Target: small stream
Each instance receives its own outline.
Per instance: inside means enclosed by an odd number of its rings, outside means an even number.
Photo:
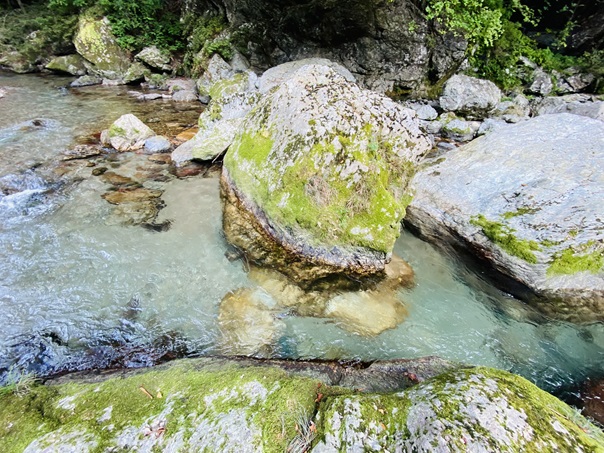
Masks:
[[[200,112],[200,104],[176,104],[169,101],[139,102],[128,96],[126,87],[63,88],[71,79],[39,75],[18,76],[0,73],[0,87],[7,88],[7,95],[0,100],[0,314],[0,378],[16,372],[31,372],[42,375],[77,369],[145,366],[178,357],[238,353],[224,340],[225,332],[218,323],[220,302],[230,291],[257,285],[248,278],[246,262],[229,259],[229,249],[221,234],[221,211],[216,167],[210,167],[201,175],[185,178],[175,177],[164,163],[150,161],[146,155],[131,153],[111,153],[83,160],[61,161],[64,152],[79,143],[93,142],[97,134],[123,113],[134,113],[157,131],[171,137],[195,123]],[[412,265],[416,274],[416,286],[395,293],[407,316],[397,327],[371,337],[360,335],[333,319],[299,316],[285,309],[278,313],[280,329],[268,355],[276,357],[364,361],[437,355],[450,360],[502,368],[523,375],[544,389],[560,393],[589,377],[604,375],[604,324],[580,326],[549,320],[519,301],[494,288],[455,259],[404,231],[394,250]],[[136,215],[101,198],[111,187],[107,177],[92,176],[93,169],[103,166],[115,174],[130,178],[147,189],[162,191],[159,213],[152,223],[167,228],[146,228],[136,223]]]

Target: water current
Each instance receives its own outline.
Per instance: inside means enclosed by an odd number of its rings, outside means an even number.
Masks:
[[[216,170],[183,179],[168,173],[166,165],[149,161],[148,156],[131,153],[110,154],[66,163],[61,161],[64,152],[79,143],[94,141],[95,135],[124,113],[132,113],[171,138],[195,122],[202,108],[197,104],[176,104],[166,100],[139,102],[128,96],[124,87],[61,88],[71,80],[54,76],[19,76],[0,73],[0,85],[7,93],[0,101],[0,366],[0,380],[16,370],[44,375],[65,370],[122,366],[145,366],[175,357],[239,353],[221,323],[220,304],[225,295],[242,287],[254,288],[257,284],[248,277],[246,262],[232,258],[221,234],[221,213]],[[547,319],[521,302],[496,289],[456,260],[404,231],[394,250],[415,268],[415,286],[396,292],[397,303],[403,305],[406,315],[397,327],[372,336],[361,335],[340,320],[297,315],[288,309],[274,309],[271,316],[279,322],[270,351],[250,349],[251,354],[290,358],[309,358],[365,361],[435,355],[454,361],[498,367],[521,374],[547,390],[558,392],[590,377],[604,375],[604,324],[579,326]],[[153,224],[170,226],[166,229],[144,228],[132,221],[133,216],[100,198],[110,188],[107,180],[92,175],[93,169],[105,164],[112,172],[138,180],[146,188],[162,191],[161,208]]]

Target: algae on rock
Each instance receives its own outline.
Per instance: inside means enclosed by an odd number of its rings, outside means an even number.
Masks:
[[[359,277],[381,273],[389,259],[410,194],[407,187],[416,165],[432,144],[421,131],[413,112],[378,94],[363,90],[329,67],[317,65],[304,65],[263,97],[246,117],[241,131],[236,137],[225,158],[222,181],[222,191],[225,202],[224,228],[228,240],[248,253],[254,261],[277,267],[298,282],[308,282],[334,274],[346,273]],[[242,224],[242,210],[251,213],[250,224]]]

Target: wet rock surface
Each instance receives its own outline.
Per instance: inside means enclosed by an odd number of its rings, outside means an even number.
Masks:
[[[542,116],[495,131],[443,156],[443,160],[421,171],[414,180],[416,194],[406,219],[422,236],[438,243],[453,244],[466,250],[489,265],[507,290],[534,303],[551,316],[577,321],[601,321],[604,310],[604,266],[602,210],[599,200],[604,196],[604,189],[599,169],[604,168],[601,151],[604,145],[604,129],[600,121],[568,114]]]

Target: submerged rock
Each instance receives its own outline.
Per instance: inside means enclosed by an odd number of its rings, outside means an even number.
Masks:
[[[604,438],[601,431],[568,406],[520,377],[488,368],[453,369],[451,364],[435,359],[377,362],[365,367],[346,367],[336,363],[236,360],[206,358],[178,361],[150,369],[106,374],[66,376],[45,385],[21,386],[19,392],[0,391],[0,448],[7,453],[42,451],[227,451],[231,452],[326,451],[471,451],[598,451],[604,448]]]
[[[603,122],[575,115],[558,114],[542,116],[494,131],[456,150],[448,152],[440,162],[421,171],[414,180],[416,195],[408,210],[407,220],[423,237],[435,242],[464,248],[486,263],[505,290],[533,303],[550,315],[575,321],[604,321],[604,214],[602,204],[604,197],[604,182],[601,171],[604,167],[604,127]]]
[[[133,114],[124,114],[110,126],[107,137],[112,147],[119,151],[130,151],[143,148],[147,139],[155,135],[152,129],[147,126]]]
[[[145,140],[144,145],[144,152],[148,154],[162,153],[169,152],[172,146],[171,142],[164,136],[154,136]]]
[[[228,240],[246,252],[253,261],[277,268],[300,284],[310,283],[329,276],[345,274],[357,278],[383,273],[399,231],[399,225],[410,197],[407,185],[417,163],[432,144],[420,130],[414,112],[376,93],[360,89],[327,66],[306,65],[260,100],[248,116],[225,157],[221,185],[224,208],[223,227]]]

